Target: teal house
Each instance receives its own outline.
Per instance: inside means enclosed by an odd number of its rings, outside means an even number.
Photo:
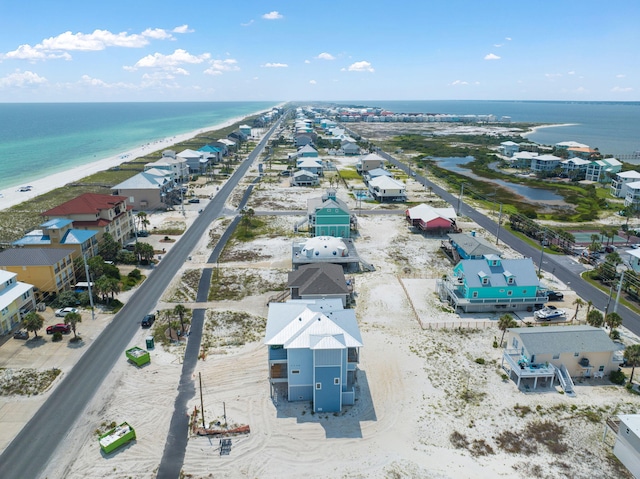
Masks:
[[[351,213],[346,203],[342,200],[337,198],[335,189],[329,189],[322,197],[309,199],[307,205],[308,220],[312,236],[330,236],[342,238],[349,238],[352,226],[355,226],[356,219]]]
[[[451,276],[437,282],[437,287],[440,298],[447,301],[457,310],[458,308],[464,312],[485,312],[490,311],[503,312],[522,310],[533,311],[536,305],[543,305],[547,300],[537,276],[535,267],[531,258],[515,259],[503,259],[496,255],[490,254],[480,259],[473,259],[461,260],[454,268]]]

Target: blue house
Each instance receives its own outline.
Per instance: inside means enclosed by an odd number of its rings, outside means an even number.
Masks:
[[[355,400],[355,383],[359,352],[362,342],[354,310],[343,308],[341,298],[318,300],[291,300],[284,303],[270,303],[265,336],[265,343],[268,347],[269,377],[271,389],[271,395],[286,396],[288,401],[313,401],[313,412],[338,412],[346,405],[353,405]]]
[[[438,293],[441,300],[446,300],[456,309],[460,308],[463,312],[509,311],[524,310],[533,311],[535,306],[544,304],[547,300],[536,273],[536,270],[531,258],[515,259],[503,259],[496,255],[489,254],[482,259],[461,260],[454,268],[452,276],[437,282]]]

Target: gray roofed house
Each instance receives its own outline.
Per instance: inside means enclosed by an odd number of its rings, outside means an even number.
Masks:
[[[502,252],[489,243],[487,240],[474,234],[456,233],[448,234],[451,245],[456,251],[459,257],[458,259],[480,259],[489,254],[501,256]]]
[[[334,264],[322,263],[320,264],[309,264],[300,266],[297,270],[288,273],[288,286],[290,289],[292,299],[340,298],[344,308],[348,303],[353,290],[351,281],[346,281],[342,266]]]
[[[0,253],[0,269],[15,273],[19,281],[33,285],[35,293],[39,300],[44,299],[49,294],[57,294],[69,289],[75,284],[76,280],[73,262],[74,249],[66,248],[8,248]]]
[[[573,378],[602,378],[619,367],[620,361],[615,358],[614,353],[620,349],[609,337],[603,329],[584,325],[570,326],[537,327],[527,328],[511,328],[507,330],[507,341],[503,357],[502,366],[512,377],[516,375],[518,387],[523,380],[532,382],[535,389],[538,380],[551,381],[551,387],[555,377],[567,393],[573,394]]]
[[[319,185],[319,175],[313,172],[309,171],[303,169],[294,173],[291,177],[290,182],[290,186],[315,186]]]
[[[154,168],[139,173],[111,188],[114,193],[118,195],[125,196],[129,198],[128,204],[132,205],[135,210],[151,210],[165,208],[169,205],[174,204],[174,200],[179,199],[179,196],[173,197],[175,183],[166,172]]]

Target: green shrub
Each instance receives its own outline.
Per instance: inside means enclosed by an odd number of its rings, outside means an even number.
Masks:
[[[57,341],[61,341],[62,339],[62,334],[60,331],[56,331],[53,333],[52,340],[52,341],[56,342]]]
[[[610,380],[612,383],[621,385],[625,383],[626,378],[625,374],[621,371],[617,370],[619,371],[612,371],[610,374]]]
[[[476,358],[475,361],[478,364],[484,365],[485,363],[485,359],[483,358]]]
[[[133,270],[128,274],[128,277],[137,281],[138,281],[142,278],[141,271],[137,268]]]

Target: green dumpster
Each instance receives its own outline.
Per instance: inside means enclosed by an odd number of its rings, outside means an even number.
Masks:
[[[146,337],[146,348],[147,350],[155,348],[154,347],[154,340],[153,336],[150,336]]]
[[[99,437],[100,448],[106,453],[109,453],[132,440],[136,439],[135,430],[127,423],[125,422],[114,428]]]
[[[126,350],[126,357],[132,362],[138,366],[141,366],[145,364],[150,362],[150,357],[149,352],[145,350],[138,347],[136,347]]]

